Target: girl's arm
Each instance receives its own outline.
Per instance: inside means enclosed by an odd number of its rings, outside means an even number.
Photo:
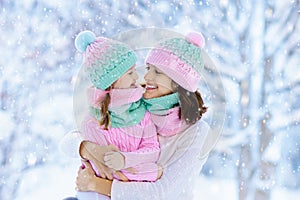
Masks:
[[[90,161],[94,164],[102,178],[106,178],[112,181],[113,175],[112,176],[113,170],[109,168],[104,164],[104,160],[103,160],[105,153],[113,151],[119,151],[117,150],[119,149],[112,145],[107,145],[106,139],[104,138],[103,134],[98,134],[102,132],[102,130],[100,126],[98,121],[93,117],[89,115],[88,115],[82,123],[82,135],[84,139],[85,140],[81,142],[79,149],[79,153],[82,158]]]
[[[143,129],[143,133],[139,147],[136,151],[126,152],[119,152],[124,156],[125,160],[125,164],[124,168],[132,167],[142,163],[152,163],[157,161],[159,154],[159,144],[155,125],[152,123],[151,118],[149,113],[147,112],[144,117],[140,124]],[[103,158],[105,153],[102,147],[107,145],[106,141],[102,134],[99,134],[102,130],[98,122],[95,118],[91,116],[87,116],[82,124],[83,133],[82,133],[85,140],[90,141],[90,143],[85,143],[88,145],[86,149],[90,152],[85,155],[97,155],[90,158],[97,162],[104,164]],[[82,157],[89,160],[85,156]],[[119,151],[117,150],[110,150],[113,151]]]
[[[106,140],[102,133],[103,129],[101,128],[97,119],[90,115],[87,115],[85,119],[83,121],[81,125],[82,127],[82,135],[85,140],[90,141],[99,145],[105,146],[107,144]]]
[[[125,158],[125,168],[133,167],[143,163],[154,163],[158,160],[160,150],[158,138],[156,128],[152,121],[151,120],[150,114],[147,112],[144,117],[141,123],[141,126],[143,126],[143,134],[139,147],[136,151],[128,152],[120,152]]]

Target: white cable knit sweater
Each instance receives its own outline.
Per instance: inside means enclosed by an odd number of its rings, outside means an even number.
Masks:
[[[193,183],[197,175],[198,175],[207,159],[207,156],[200,159],[199,156],[205,140],[208,134],[209,127],[207,123],[201,120],[196,124],[191,126],[181,133],[170,137],[165,137],[160,136],[161,154],[159,161],[158,160],[159,165],[163,166],[164,170],[162,178],[155,182],[122,182],[117,180],[113,180],[111,200],[171,200],[193,200]]]

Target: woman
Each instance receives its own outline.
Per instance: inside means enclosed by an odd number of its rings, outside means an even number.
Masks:
[[[146,88],[144,95],[145,102],[148,110],[151,114],[152,119],[156,126],[159,137],[161,152],[158,164],[163,167],[163,175],[157,182],[126,182],[126,176],[123,181],[115,180],[111,181],[112,178],[110,173],[105,166],[99,163],[97,167],[103,172],[101,177],[96,177],[90,165],[85,162],[86,168],[78,170],[77,185],[78,191],[94,191],[111,197],[111,199],[139,199],[143,200],[148,199],[192,199],[192,186],[193,179],[200,171],[207,158],[208,157],[200,158],[198,157],[208,132],[209,127],[205,122],[201,120],[202,114],[206,112],[200,93],[197,90],[197,85],[200,80],[200,71],[203,66],[203,61],[201,55],[201,49],[204,45],[204,40],[201,34],[197,33],[191,33],[185,39],[181,38],[177,38],[169,39],[163,42],[157,47],[151,50],[146,60],[148,67],[148,71],[145,76]],[[101,147],[88,142],[83,142],[80,149],[81,156],[85,159],[94,157],[92,152],[96,152],[100,155],[108,151],[110,147]]]

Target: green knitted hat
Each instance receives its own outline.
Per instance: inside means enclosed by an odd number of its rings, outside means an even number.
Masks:
[[[104,90],[107,88],[117,80],[129,69],[135,64],[137,60],[136,55],[133,50],[123,43],[106,38],[102,37],[96,37],[95,34],[90,31],[84,31],[79,33],[75,40],[75,45],[77,49],[84,54],[83,64],[82,64],[86,71],[90,80],[95,87]]]

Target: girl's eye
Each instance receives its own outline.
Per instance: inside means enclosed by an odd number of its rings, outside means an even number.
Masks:
[[[146,70],[149,71],[150,69],[149,65],[148,67],[147,65]]]

